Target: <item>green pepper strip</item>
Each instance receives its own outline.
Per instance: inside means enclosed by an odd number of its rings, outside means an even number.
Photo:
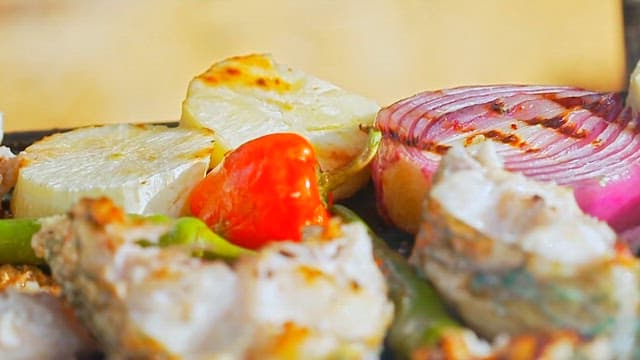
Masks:
[[[244,253],[253,253],[252,251],[235,245],[229,242],[209,229],[204,222],[196,218],[188,217],[183,217],[175,220],[173,228],[159,239],[158,246],[181,245],[188,245],[194,248],[192,255],[207,258],[214,258],[233,259]],[[44,264],[44,260],[36,256],[31,246],[31,238],[41,227],[40,219],[1,219],[0,224],[0,264],[28,264],[39,265]],[[155,215],[141,217],[153,222],[160,223],[170,221],[169,217]],[[135,217],[140,215],[131,215]]]
[[[333,191],[351,178],[357,173],[369,165],[369,164],[376,154],[382,139],[382,135],[381,131],[372,127],[361,126],[361,130],[368,132],[368,138],[367,145],[359,155],[343,167],[329,171],[320,172],[318,179],[319,184],[321,189],[327,194]]]
[[[176,219],[172,230],[161,236],[158,243],[161,247],[172,245],[188,245],[194,248],[192,255],[209,259],[215,259],[219,258],[228,259],[234,259],[243,254],[250,254],[254,253],[253,251],[237,246],[229,242],[225,239],[212,231],[204,222],[197,218],[193,217],[184,217]]]
[[[446,333],[453,330],[458,331],[463,327],[449,315],[444,304],[432,286],[425,280],[419,277],[408,263],[405,258],[388,246],[385,241],[376,235],[371,229],[367,226],[373,245],[373,253],[377,263],[385,277],[389,288],[389,295],[395,306],[395,313],[394,320],[387,335],[387,344],[397,357],[408,358],[417,351],[434,348]],[[346,222],[360,222],[366,225],[362,219],[351,210],[341,205],[333,205],[332,213],[339,216]]]
[[[44,263],[44,260],[36,256],[31,246],[31,237],[40,229],[41,225],[38,219],[4,219],[0,221],[0,264],[25,264],[40,265]]]

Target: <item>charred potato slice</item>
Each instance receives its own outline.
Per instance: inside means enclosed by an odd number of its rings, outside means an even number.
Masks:
[[[295,132],[307,137],[314,146],[322,170],[332,170],[346,165],[364,149],[367,143],[367,135],[359,129],[360,124],[371,125],[379,108],[376,103],[362,96],[350,93],[328,82],[275,62],[271,56],[256,54],[230,58],[212,65],[209,69],[192,80],[182,109],[181,126],[212,129],[216,137],[216,154],[214,162],[220,161],[225,153],[254,138],[274,132]],[[335,198],[345,198],[352,194],[368,180],[368,170],[357,173],[335,191]]]

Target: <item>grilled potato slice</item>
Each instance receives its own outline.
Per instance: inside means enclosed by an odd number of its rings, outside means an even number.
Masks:
[[[81,128],[70,132],[53,135],[36,142],[19,155],[20,166],[11,204],[15,217],[39,217],[65,213],[72,203],[83,197],[108,196],[130,213],[159,213],[176,216],[181,213],[190,188],[206,174],[213,149],[213,138],[210,131],[202,129],[173,129],[165,126],[143,125],[109,125],[105,126]]]
[[[365,148],[368,136],[359,129],[359,124],[371,125],[379,108],[375,102],[344,90],[330,83],[277,63],[268,55],[250,55],[230,58],[215,64],[191,81],[182,111],[181,126],[212,128],[216,137],[216,154],[214,162],[220,161],[225,153],[247,141],[269,133],[282,132],[296,132],[308,138],[316,150],[321,168],[325,170],[332,170],[345,165]],[[368,180],[368,171],[362,171],[336,190],[334,195],[337,199],[349,196]]]

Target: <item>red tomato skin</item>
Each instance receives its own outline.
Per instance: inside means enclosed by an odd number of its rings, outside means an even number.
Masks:
[[[228,155],[220,166],[207,175],[192,191],[189,201],[191,213],[205,221],[212,229],[234,243],[247,248],[256,249],[271,241],[291,240],[300,241],[302,227],[311,224],[323,224],[329,219],[329,214],[323,202],[317,180],[317,160],[311,144],[302,136],[291,133],[278,133],[264,136],[250,141],[242,145]]]

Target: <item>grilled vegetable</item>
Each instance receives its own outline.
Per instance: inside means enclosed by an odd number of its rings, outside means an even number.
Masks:
[[[223,235],[236,244],[253,249],[260,247],[271,241],[284,240],[300,240],[302,227],[313,224],[325,224],[329,216],[319,190],[317,162],[313,148],[304,137],[291,133],[280,133],[267,135],[247,142],[228,155],[222,164],[211,172],[195,186],[189,198],[189,202],[192,214],[204,220],[214,231]]]
[[[175,219],[155,215],[146,217],[135,215],[129,215],[132,222],[144,222],[149,221],[160,226],[167,226],[166,232],[160,236],[157,243],[151,243],[141,238],[140,244],[144,246],[158,246],[163,247],[180,245],[191,251],[193,255],[199,257],[233,259],[244,253],[248,254],[253,253],[246,249],[233,245],[218,235],[212,232],[201,220],[190,217],[183,217]],[[39,231],[42,226],[59,221],[60,215],[39,219],[0,219],[0,264],[26,264],[39,265],[44,263],[43,259],[36,255],[31,245],[33,235]]]
[[[542,183],[505,171],[490,143],[467,149],[476,154],[472,157],[460,147],[452,148],[443,159],[433,181],[425,206],[424,218],[410,260],[421,269],[442,295],[471,327],[482,335],[492,338],[499,334],[550,333],[561,330],[573,331],[581,338],[605,338],[613,358],[631,358],[637,346],[638,307],[640,300],[638,262],[616,238],[616,234],[604,223],[584,214],[577,205],[570,189],[547,183]]]
[[[199,219],[191,217],[183,217],[173,220],[172,228],[158,239],[158,245],[162,247],[180,245],[186,246],[193,250],[194,255],[201,257],[214,258],[234,259],[243,254],[249,254],[253,252],[230,243],[225,239],[210,230],[208,226]]]
[[[35,265],[42,264],[43,260],[35,255],[31,246],[31,238],[41,227],[40,221],[36,219],[2,219],[0,222],[0,264],[31,264]]]
[[[130,219],[108,199],[80,201],[63,220],[46,225],[34,238],[34,245],[50,265],[55,279],[60,283],[65,294],[102,344],[108,358],[222,358],[299,359],[341,358],[378,359],[385,332],[391,321],[393,307],[386,297],[386,284],[371,255],[371,243],[365,228],[358,224],[342,225],[332,222],[330,227],[309,228],[304,243],[281,242],[268,245],[255,254],[242,256],[231,265],[223,261],[208,261],[187,256],[179,247],[140,246],[141,235],[150,243],[158,243],[168,227],[150,219]]]
[[[380,140],[380,132],[370,131],[368,144],[361,154],[344,167],[330,172],[320,172],[313,147],[304,137],[293,133],[274,133],[249,141],[227,155],[222,164],[207,175],[193,190],[189,199],[191,213],[202,219],[218,233],[222,234],[233,242],[249,248],[257,248],[271,241],[300,239],[302,227],[312,224],[324,224],[329,217],[325,204],[332,201],[332,190],[355,173],[368,165],[375,154]]]
[[[182,213],[188,192],[205,174],[209,166],[213,139],[211,132],[207,130],[171,129],[164,126],[140,125],[110,125],[106,126],[82,128],[70,132],[53,135],[34,143],[19,155],[20,165],[17,182],[12,196],[11,207],[15,217],[40,217],[65,213],[71,204],[83,197],[108,196],[130,213],[148,214],[157,213],[174,216]]]
[[[224,154],[250,140],[270,133],[293,132],[303,135],[313,144],[322,171],[333,171],[346,165],[361,153],[367,144],[367,136],[359,130],[359,125],[371,125],[379,108],[377,104],[361,96],[349,93],[332,84],[275,62],[272,57],[265,55],[250,55],[230,58],[215,64],[205,72],[193,79],[189,86],[188,93],[183,105],[181,127],[204,127],[214,131],[216,138],[216,163],[222,160]],[[368,166],[351,175],[347,182],[339,186],[334,193],[336,198],[346,198],[368,181]]]
[[[498,153],[504,158],[505,168],[542,181],[551,181],[573,188],[579,205],[587,213],[607,222],[618,232],[640,224],[640,212],[633,210],[640,205],[640,138],[636,130],[637,116],[630,109],[624,107],[624,99],[620,94],[595,92],[564,87],[526,86],[481,86],[458,88],[422,93],[400,101],[380,111],[375,124],[384,134],[379,152],[372,165],[372,173],[382,214],[405,230],[416,233],[420,221],[421,203],[427,192],[442,155],[454,145],[467,146],[485,141],[495,142]]]

